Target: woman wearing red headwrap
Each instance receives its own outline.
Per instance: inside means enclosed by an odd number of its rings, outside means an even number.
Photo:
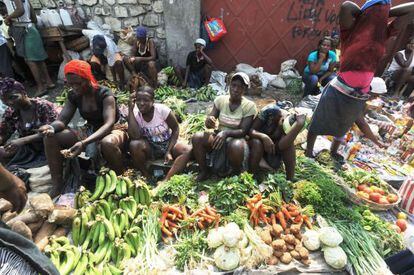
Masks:
[[[63,156],[60,150],[70,148],[65,152],[65,157],[73,158],[84,152],[89,157],[96,161],[100,160],[98,152],[102,153],[104,159],[109,167],[119,173],[123,171],[122,154],[122,149],[128,137],[125,131],[113,129],[115,124],[119,118],[119,111],[117,107],[115,97],[109,89],[98,85],[92,74],[91,67],[87,62],[79,60],[72,60],[65,67],[64,72],[66,77],[67,83],[72,89],[69,93],[68,98],[57,120],[50,124],[40,128],[41,133],[45,136],[44,140],[46,155],[49,163],[52,179],[54,185],[53,196],[61,193],[64,186],[63,179]],[[78,109],[81,117],[87,121],[85,127],[80,131],[76,132],[66,127],[71,120]],[[98,144],[101,150],[98,150]]]

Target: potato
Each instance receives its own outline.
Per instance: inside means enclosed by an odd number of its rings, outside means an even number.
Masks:
[[[24,222],[20,221],[15,221],[11,226],[11,230],[21,235],[30,240],[32,240],[32,233],[30,229]]]
[[[301,257],[301,258],[305,260],[309,258],[309,251],[304,247],[303,247],[298,250],[300,251],[298,251]]]
[[[291,256],[295,259],[297,260],[301,260],[301,258],[299,252],[298,252],[294,250],[292,251],[290,251]]]
[[[275,256],[271,256],[268,260],[267,258],[266,264],[269,265],[277,265],[279,261],[277,257]]]
[[[285,244],[285,241],[281,239],[276,239],[278,240],[275,240],[271,243],[274,250],[276,250],[281,251],[283,248]]]
[[[295,248],[295,246],[290,244],[287,244],[287,250],[290,251],[294,250]]]
[[[286,235],[284,239],[286,243],[294,245],[296,243],[294,235],[290,234]]]
[[[283,256],[284,252],[282,251],[276,251],[276,249],[273,253],[274,256],[279,258]]]
[[[273,236],[280,237],[283,232],[283,229],[281,225],[280,224],[276,224],[272,227],[272,230],[273,228],[272,233],[275,235]]]
[[[290,233],[295,234],[293,235],[300,233],[300,225],[296,224],[295,224],[291,226],[290,229]]]
[[[309,259],[301,259],[301,263],[307,266],[309,266],[311,264],[311,260]]]
[[[292,255],[291,257],[290,253],[285,252],[282,256],[281,258],[280,256],[280,261],[285,264],[289,264],[292,260]]]

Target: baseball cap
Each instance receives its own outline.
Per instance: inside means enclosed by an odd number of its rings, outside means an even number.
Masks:
[[[377,95],[385,94],[387,93],[387,89],[385,81],[382,78],[378,77],[374,77],[370,85],[371,87],[371,88],[370,92],[373,94],[379,94]]]
[[[242,72],[238,72],[234,74],[231,78],[232,81],[234,77],[239,76],[243,79],[243,81],[248,87],[249,89],[250,87],[250,81],[249,77],[246,73]]]
[[[92,41],[93,46],[92,53],[98,55],[102,55],[104,52],[107,46],[105,38],[103,35],[95,35],[93,38],[93,43]]]
[[[206,45],[206,41],[203,39],[201,38],[199,38],[195,40],[194,44],[199,44],[205,47]]]
[[[147,29],[145,27],[141,26],[139,26],[138,28],[137,26],[136,33],[137,38],[146,38],[147,34]]]

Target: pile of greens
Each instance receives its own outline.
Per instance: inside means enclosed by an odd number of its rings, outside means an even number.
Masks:
[[[336,184],[332,174],[313,160],[303,157],[298,157],[295,174],[298,179],[308,181],[314,184],[309,185],[301,183],[295,185],[295,197],[297,197],[300,203],[305,205],[309,204],[313,206],[316,212],[329,219],[335,220],[360,221],[360,214],[348,207],[348,200],[345,192]]]
[[[287,180],[285,174],[283,173],[276,173],[274,174],[269,174],[266,178],[261,184],[265,189],[262,193],[266,198],[269,193],[272,193],[277,192],[281,194],[283,199],[285,202],[289,202],[292,200],[293,196],[293,186],[291,182]]]
[[[197,113],[195,114],[188,114],[183,122],[180,126],[180,137],[186,140],[189,140],[195,133],[204,131],[205,130],[205,126],[206,114],[204,113]]]
[[[163,102],[163,103],[169,107],[174,113],[178,121],[178,122],[182,122],[185,119],[186,115],[186,110],[187,106],[185,102],[181,99],[176,98],[178,97],[173,96],[168,98]]]
[[[183,174],[181,175],[177,175],[173,176],[170,180],[157,186],[153,191],[153,195],[155,196],[155,199],[159,200],[165,203],[183,203],[187,201],[185,200],[191,199],[196,196],[193,190],[193,186],[195,185],[194,178],[193,174]]]
[[[197,230],[195,231],[183,231],[180,235],[174,247],[177,252],[174,259],[175,260],[175,264],[180,271],[184,271],[186,269],[192,269],[196,268],[204,256],[203,256],[208,247],[206,239],[206,231],[201,231]]]
[[[340,173],[340,174],[350,186],[356,188],[358,185],[365,184],[369,186],[373,185],[376,186],[383,188],[384,190],[388,190],[388,188],[387,183],[380,179],[378,175],[372,173],[359,168],[355,168],[348,170]]]
[[[252,174],[245,172],[237,176],[226,178],[211,187],[209,191],[209,198],[210,204],[215,206],[218,211],[225,215],[229,214],[236,210],[239,205],[244,205],[245,199],[252,196],[258,192],[255,181]]]

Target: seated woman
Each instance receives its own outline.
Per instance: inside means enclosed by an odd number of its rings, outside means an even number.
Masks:
[[[50,123],[56,119],[58,115],[56,108],[52,103],[46,100],[38,98],[29,98],[23,85],[12,78],[4,78],[0,80],[0,98],[8,107],[3,115],[0,125],[0,161],[7,165],[9,170],[24,169],[39,167],[47,165],[42,138],[42,135],[36,132],[39,127]],[[18,138],[9,139],[16,130],[18,134]]]
[[[10,172],[0,163],[0,197],[10,202],[13,206],[12,211],[16,211],[19,212],[25,207],[27,199],[27,194],[24,182]]]
[[[414,84],[414,37],[409,39],[409,40],[405,49],[400,51],[396,53],[388,69],[383,76],[387,83],[388,89],[393,93],[399,94],[402,87],[407,83]]]
[[[107,165],[117,173],[121,173],[124,169],[122,158],[122,150],[128,137],[126,132],[114,127],[119,118],[119,113],[116,103],[115,97],[109,89],[98,85],[92,74],[91,67],[87,62],[79,60],[72,60],[65,66],[64,71],[68,84],[72,89],[69,93],[68,98],[57,120],[48,125],[42,126],[39,131],[45,136],[44,140],[46,155],[48,160],[53,183],[54,187],[52,195],[56,195],[62,192],[64,186],[63,179],[63,156],[60,150],[69,148],[69,152],[68,157],[74,158],[83,152],[94,160],[98,160],[100,150]],[[79,110],[80,116],[88,122],[79,132],[66,128],[73,117],[76,110]]]
[[[311,95],[315,95],[319,94],[319,90],[318,83],[324,86],[332,80],[336,75],[334,71],[337,66],[337,58],[335,52],[331,50],[332,48],[332,41],[329,37],[325,37],[319,41],[318,45],[318,49],[310,53],[308,57],[308,63],[304,71],[303,79],[305,86],[304,97]]]
[[[230,174],[230,172],[239,172],[247,167],[247,162],[249,147],[245,138],[251,126],[253,119],[256,114],[256,104],[242,96],[244,95],[250,85],[250,81],[247,74],[240,72],[233,75],[230,82],[230,95],[225,95],[217,97],[214,102],[213,108],[210,114],[207,118],[205,124],[208,129],[215,129],[218,120],[218,128],[214,134],[209,132],[195,134],[192,139],[193,149],[193,154],[197,163],[199,164],[200,172],[197,180],[204,180],[208,178],[208,174],[207,155],[209,155],[213,168],[214,172],[222,176]]]
[[[129,104],[128,133],[130,137],[130,141],[129,148],[134,167],[140,170],[144,177],[150,177],[147,167],[147,161],[153,159],[163,158],[167,164],[180,155],[190,150],[189,146],[177,142],[179,135],[179,126],[176,117],[169,107],[163,104],[154,103],[154,90],[148,86],[143,86],[135,93],[131,94],[131,99]]]
[[[253,122],[253,124],[249,134],[251,139],[249,142],[251,151],[250,160],[250,169],[253,173],[257,173],[260,168],[270,168],[276,170],[280,168],[282,160],[285,166],[287,180],[293,180],[294,176],[295,165],[296,159],[294,143],[295,139],[302,129],[305,123],[305,115],[296,115],[296,122],[292,128],[286,134],[283,128],[283,118],[281,110],[276,104],[269,104],[263,108]]]

